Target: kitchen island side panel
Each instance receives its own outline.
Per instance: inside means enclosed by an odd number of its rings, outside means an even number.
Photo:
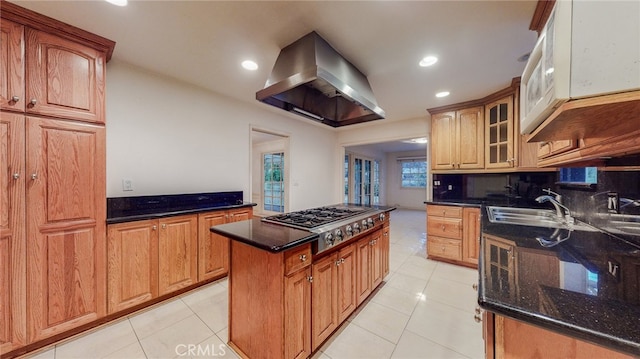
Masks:
[[[284,282],[283,253],[271,253],[237,241],[231,241],[230,251],[231,263],[229,275],[229,345],[242,356],[254,359],[265,358],[277,358],[282,357],[284,343],[283,326],[284,313],[283,308]]]

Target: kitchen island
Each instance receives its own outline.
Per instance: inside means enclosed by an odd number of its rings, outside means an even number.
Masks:
[[[556,230],[549,228],[491,223],[483,212],[483,236],[480,251],[479,280],[479,305],[491,313],[485,316],[485,329],[489,331],[487,342],[488,356],[498,358],[537,354],[541,357],[640,357],[640,238],[631,235],[627,236],[610,235],[598,230]]]
[[[328,249],[318,250],[319,234],[310,231],[267,222],[255,219],[211,227],[211,231],[231,239],[229,281],[229,346],[244,358],[306,358],[318,349],[348,317],[380,284],[389,271],[389,211],[395,209],[390,207],[378,207],[379,212],[368,226],[344,240],[334,242]]]

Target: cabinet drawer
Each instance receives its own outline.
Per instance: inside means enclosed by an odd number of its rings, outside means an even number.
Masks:
[[[284,252],[285,275],[288,275],[294,272],[311,264],[311,244],[307,244]]]
[[[427,215],[430,217],[435,216],[455,218],[462,218],[462,207],[456,206],[429,205],[427,207]]]
[[[433,256],[443,258],[454,260],[462,260],[462,254],[461,241],[459,240],[438,237],[432,236],[428,236],[427,241],[427,252],[429,257]]]
[[[462,239],[462,219],[455,218],[433,217],[429,217],[427,221],[427,231],[428,235],[440,236],[449,238]]]

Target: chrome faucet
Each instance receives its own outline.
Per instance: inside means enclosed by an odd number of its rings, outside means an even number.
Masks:
[[[549,189],[542,189],[549,194],[540,196],[535,199],[538,203],[550,202],[555,208],[557,217],[564,223],[570,225],[574,223],[574,218],[572,217],[569,209],[561,203],[561,195],[552,191]]]

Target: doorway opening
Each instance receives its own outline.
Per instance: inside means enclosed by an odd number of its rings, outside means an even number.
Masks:
[[[271,131],[255,128],[251,128],[251,194],[252,202],[257,203],[253,213],[257,216],[267,216],[287,212],[289,207],[288,190],[289,183],[288,179],[289,167],[289,136]]]

